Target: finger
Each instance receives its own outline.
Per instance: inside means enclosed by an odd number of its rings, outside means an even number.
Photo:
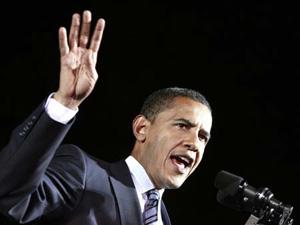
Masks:
[[[91,12],[87,10],[83,12],[83,20],[81,30],[80,37],[80,41],[79,46],[84,48],[86,47],[88,42],[90,29],[91,21]]]
[[[69,37],[70,48],[72,49],[77,48],[78,44],[78,38],[80,23],[80,15],[76,13],[74,14],[73,14]]]
[[[65,55],[69,52],[69,48],[68,44],[67,39],[66,29],[63,27],[62,26],[59,30],[59,45],[60,53],[61,57]]]
[[[89,51],[87,55],[86,64],[90,70],[91,70],[90,75],[95,81],[98,79],[98,74],[95,67],[95,59],[93,55],[93,52],[91,51]]]
[[[93,35],[92,39],[91,40],[90,49],[95,53],[97,53],[100,47],[101,42],[105,25],[105,20],[103,19],[99,19],[97,22]]]

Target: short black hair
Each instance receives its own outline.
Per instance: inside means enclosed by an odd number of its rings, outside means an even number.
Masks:
[[[148,120],[153,122],[158,114],[171,106],[171,104],[176,97],[184,97],[189,98],[202,104],[208,107],[208,108],[211,112],[211,108],[209,103],[203,95],[197,91],[192,89],[187,88],[173,87],[170,87],[161,89],[155,91],[147,97],[142,106],[140,113],[141,114],[147,118]]]

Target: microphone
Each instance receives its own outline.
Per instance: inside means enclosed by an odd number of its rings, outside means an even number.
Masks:
[[[293,210],[292,206],[283,204],[282,202],[274,198],[273,194],[269,188],[265,187],[257,189],[249,185],[246,180],[239,176],[233,174],[223,170],[216,175],[214,186],[219,190],[217,194],[217,201],[221,204],[227,207],[231,208],[235,210],[249,212],[253,215],[259,218],[259,222],[265,224],[292,225],[293,221],[290,217]]]

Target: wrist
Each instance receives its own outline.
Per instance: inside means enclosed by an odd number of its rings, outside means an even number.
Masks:
[[[58,92],[56,92],[52,97],[61,104],[68,108],[73,110],[77,110],[80,103],[72,98],[64,97]]]

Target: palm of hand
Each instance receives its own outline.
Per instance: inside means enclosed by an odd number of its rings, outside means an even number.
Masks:
[[[60,89],[65,91],[64,95],[69,97],[75,100],[79,100],[83,99],[90,94],[94,87],[96,83],[98,76],[97,72],[95,68],[96,64],[96,55],[90,50],[79,47],[76,49],[71,51],[67,54],[61,57],[61,77],[60,84],[65,87]]]

